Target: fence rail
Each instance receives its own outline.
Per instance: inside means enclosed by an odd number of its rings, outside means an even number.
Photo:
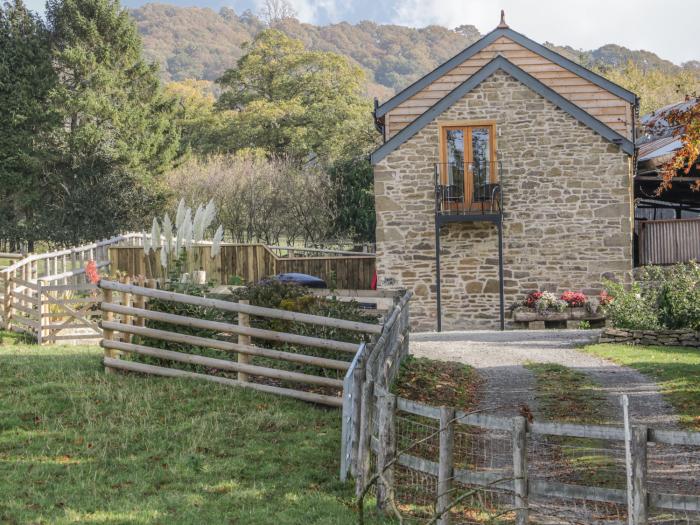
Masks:
[[[250,363],[252,357],[261,357],[274,363],[288,362],[342,372],[350,369],[352,362],[341,357],[350,353],[354,358],[364,350],[355,343],[252,327],[250,317],[290,321],[345,330],[367,335],[378,334],[383,328],[373,324],[274,309],[250,305],[242,301],[237,303],[189,295],[110,281],[102,280],[99,285],[105,299],[101,303],[103,339],[101,344],[105,351],[104,363],[107,370],[126,370],[172,377],[185,376],[239,386],[336,407],[342,406],[343,380],[321,374],[293,371]],[[146,301],[155,299],[194,306],[205,307],[236,314],[237,323],[215,321],[151,310],[146,307]],[[201,373],[119,359],[121,354],[134,354],[171,362],[199,365],[206,369],[237,373],[237,380],[212,373]],[[162,349],[150,345],[148,341],[161,341],[186,345],[191,348],[208,348],[235,354],[238,360],[221,359],[192,353]],[[314,348],[335,353],[332,358],[254,346],[253,339]],[[250,376],[294,384],[310,385],[330,389],[331,393],[318,393],[285,386],[264,384],[250,381]],[[216,335],[204,337],[176,331],[178,327],[196,328],[212,332]],[[146,320],[159,322],[159,328],[146,327]],[[120,294],[121,301],[114,301],[114,294]],[[230,336],[237,336],[237,342],[229,341]]]

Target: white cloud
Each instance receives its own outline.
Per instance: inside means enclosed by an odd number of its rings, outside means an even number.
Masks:
[[[677,62],[700,58],[700,50],[695,42],[696,22],[700,17],[700,1],[694,0],[565,0],[395,0],[393,23],[419,27],[436,24],[451,28],[464,24],[473,24],[483,33],[490,31],[499,23],[500,8],[505,10],[507,23],[514,29],[540,42],[548,41],[586,49],[596,48],[609,43],[614,43],[633,49],[644,49],[652,51],[664,58]]]
[[[488,18],[495,19],[495,23],[491,23],[493,28],[499,22],[495,15],[500,12],[495,3],[483,1],[447,0],[398,0],[395,7],[396,17],[392,22],[413,27],[423,27],[427,25],[439,25],[451,28],[464,24],[476,25],[481,30],[486,27]]]

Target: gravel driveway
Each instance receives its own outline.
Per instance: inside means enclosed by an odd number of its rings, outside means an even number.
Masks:
[[[635,370],[588,354],[578,350],[578,346],[596,341],[599,334],[598,330],[529,330],[525,331],[473,331],[411,334],[410,351],[412,355],[446,361],[459,361],[475,367],[486,382],[481,408],[500,406],[498,412],[505,415],[517,413],[520,405],[525,403],[537,414],[534,379],[533,374],[522,365],[528,362],[545,363],[557,363],[585,373],[602,386],[603,391],[611,398],[611,405],[617,409],[610,417],[610,423],[622,424],[622,411],[619,400],[620,394],[627,393],[630,397],[630,412],[633,422],[643,423],[656,428],[675,428],[676,419],[670,406],[663,400],[655,383]]]

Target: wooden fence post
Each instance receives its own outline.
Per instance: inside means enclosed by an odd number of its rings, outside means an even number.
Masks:
[[[377,471],[380,475],[377,486],[377,507],[381,510],[386,510],[390,504],[390,500],[393,499],[394,482],[393,467],[387,465],[395,458],[396,450],[395,421],[396,397],[392,394],[386,392],[383,396],[379,398],[378,429],[378,436],[379,448],[377,458]]]
[[[632,482],[632,496],[631,500],[632,504],[632,508],[627,510],[630,514],[630,523],[634,525],[646,525],[648,521],[647,467],[647,451],[648,427],[641,425],[632,427],[631,438]]]
[[[403,307],[402,313],[402,328],[401,332],[403,336],[402,343],[401,355],[401,359],[402,359],[408,356],[409,352],[410,341],[409,337],[410,331],[410,311],[409,309],[410,301],[406,301]]]
[[[3,302],[3,322],[5,330],[11,330],[11,321],[12,303],[13,285],[12,276],[8,271],[4,275],[4,280],[3,285],[4,289]]]
[[[45,343],[45,335],[48,335],[44,328],[45,325],[50,323],[51,319],[44,315],[44,314],[49,312],[49,302],[47,297],[43,295],[49,293],[43,289],[42,280],[37,280],[37,310],[38,314],[37,339],[37,343],[39,346]]]
[[[141,295],[134,294],[133,305],[135,308],[144,309],[146,304],[145,296]],[[145,326],[145,319],[141,317],[137,317],[134,322],[134,324],[141,327]],[[144,282],[145,280],[143,276],[139,276],[137,279],[138,286],[144,287],[147,283]]]
[[[129,307],[133,306],[134,296],[130,294],[125,293],[121,302],[123,306]],[[127,315],[123,315],[123,324],[136,324],[133,316]],[[133,338],[132,334],[122,334],[120,338],[123,341],[132,342]],[[122,283],[127,285],[131,284],[131,278],[127,276],[120,280]]]
[[[442,514],[438,520],[438,525],[449,525],[450,521],[450,514],[449,510],[453,497],[454,459],[455,408],[441,407],[440,411],[439,458],[437,499],[436,510],[438,514]]]
[[[353,424],[350,430],[351,435],[350,450],[350,455],[351,459],[350,466],[350,471],[353,477],[357,478],[359,474],[359,446],[360,426],[362,403],[362,389],[365,376],[365,365],[362,363],[356,367],[353,373],[352,408],[352,418]]]
[[[238,311],[238,325],[242,327],[250,327],[250,315]],[[251,343],[251,336],[239,334],[237,340],[238,344],[249,346]],[[250,364],[250,356],[242,353],[238,353],[238,362],[242,364]],[[245,382],[249,381],[249,375],[242,372],[238,372],[237,377],[239,381]],[[241,299],[238,303],[246,305],[249,304],[249,301]]]
[[[528,523],[528,477],[527,454],[527,421],[525,417],[517,417],[513,419],[512,438],[513,460],[513,473],[514,503],[516,510],[516,525],[524,525]]]
[[[371,445],[372,427],[374,404],[374,382],[368,374],[366,380],[362,386],[360,418],[360,426],[357,455],[356,496],[360,496],[369,480],[370,475],[371,457]]]
[[[103,297],[103,302],[107,303],[111,303],[113,298],[113,292],[110,290],[102,289]],[[113,339],[113,330],[103,328],[103,340],[110,341]],[[102,316],[103,321],[111,322],[114,318],[113,312],[103,311]],[[104,356],[108,358],[116,357],[116,351],[105,348],[104,351]],[[115,371],[105,365],[105,373],[115,373]]]

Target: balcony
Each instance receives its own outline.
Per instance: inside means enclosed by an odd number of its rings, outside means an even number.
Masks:
[[[435,163],[436,215],[440,222],[473,221],[485,221],[500,222],[503,208],[501,182],[502,165],[500,161],[481,161],[483,162]]]

